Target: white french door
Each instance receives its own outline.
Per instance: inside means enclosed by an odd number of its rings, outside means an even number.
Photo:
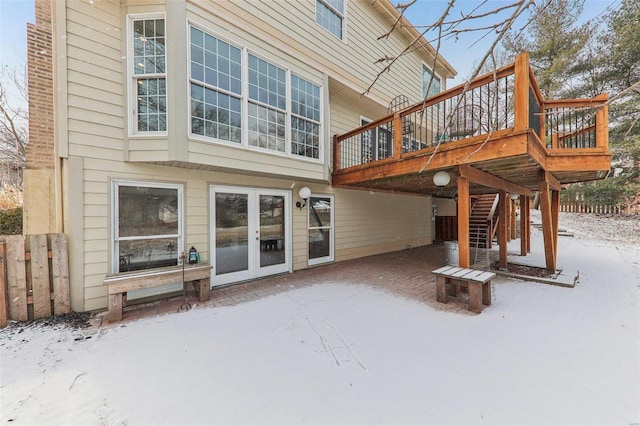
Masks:
[[[289,191],[217,186],[210,186],[211,218],[210,235],[213,270],[212,285],[217,286],[264,276],[291,271],[291,204]]]

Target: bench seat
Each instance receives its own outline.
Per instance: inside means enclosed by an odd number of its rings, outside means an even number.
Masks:
[[[444,266],[431,272],[436,276],[436,293],[437,301],[443,303],[448,303],[450,296],[457,297],[460,286],[467,286],[469,294],[469,302],[468,309],[473,312],[481,314],[483,305],[491,305],[491,281],[497,274],[485,271],[453,266]]]
[[[126,300],[126,293],[130,291],[146,289],[183,282],[183,269],[181,265],[149,270],[135,271],[109,275],[105,277],[103,284],[108,286],[108,321],[113,322],[121,321]],[[191,281],[198,293],[199,301],[203,302],[210,299],[210,282],[211,266],[207,263],[184,265],[184,286]]]

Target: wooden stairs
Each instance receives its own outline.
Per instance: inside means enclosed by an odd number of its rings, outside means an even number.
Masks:
[[[498,210],[499,194],[484,194],[472,197],[472,208],[470,214],[469,225],[470,247],[475,248],[491,248],[493,239],[497,230],[498,216]]]

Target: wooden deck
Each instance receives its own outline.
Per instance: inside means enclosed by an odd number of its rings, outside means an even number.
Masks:
[[[608,117],[607,94],[590,99],[560,100],[546,100],[541,94],[525,53],[518,56],[514,63],[476,79],[466,88],[460,85],[428,99],[334,138],[334,169],[331,182],[334,186],[422,195],[458,197],[458,227],[460,246],[460,266],[469,267],[468,224],[470,194],[500,193],[501,213],[505,220],[509,194],[517,194],[523,207],[528,205],[531,194],[538,190],[540,195],[548,270],[555,270],[559,193],[563,184],[603,179],[609,171],[612,154],[608,146]],[[436,187],[432,180],[435,173],[443,170],[449,173],[451,180],[446,187]],[[498,232],[500,245],[506,247],[506,229]],[[528,250],[529,244],[525,231],[522,246],[524,256]],[[528,224],[527,214],[521,216],[523,230]],[[501,263],[506,266],[506,251]]]

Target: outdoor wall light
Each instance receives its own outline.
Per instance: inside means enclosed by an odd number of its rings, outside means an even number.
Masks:
[[[296,202],[296,207],[300,209],[301,211],[305,206],[306,208],[306,203],[309,198],[311,194],[311,190],[307,187],[301,187],[298,193],[299,197],[303,200],[303,203],[299,202],[301,201]]]
[[[514,201],[518,199],[520,195],[516,193],[510,193],[509,198]]]
[[[433,181],[436,186],[439,187],[445,187],[450,181],[450,174],[445,171],[438,171],[433,177]]]

